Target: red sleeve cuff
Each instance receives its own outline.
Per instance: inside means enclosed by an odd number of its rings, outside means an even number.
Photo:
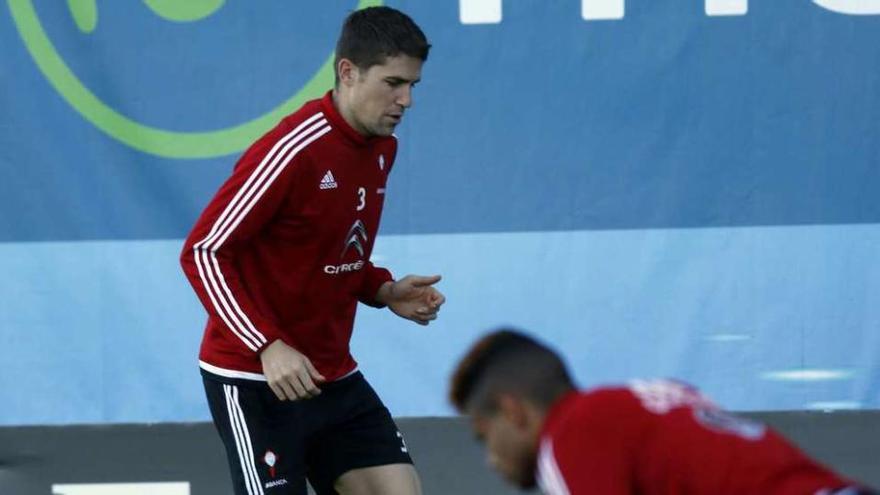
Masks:
[[[359,296],[359,301],[374,308],[383,308],[386,306],[376,301],[376,296],[380,287],[386,282],[393,281],[393,277],[389,270],[375,266],[370,262],[366,267],[366,272]]]

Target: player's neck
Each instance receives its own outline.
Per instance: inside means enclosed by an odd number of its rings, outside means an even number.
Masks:
[[[355,118],[351,106],[348,102],[346,96],[338,88],[334,88],[331,94],[333,105],[337,112],[350,127],[362,136],[369,137],[369,134],[363,129]]]

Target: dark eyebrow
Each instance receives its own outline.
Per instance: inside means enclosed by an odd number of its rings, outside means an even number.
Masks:
[[[406,83],[408,82],[414,84],[420,82],[420,79],[416,79],[412,80],[395,76],[389,76],[385,78],[386,81],[394,83]]]

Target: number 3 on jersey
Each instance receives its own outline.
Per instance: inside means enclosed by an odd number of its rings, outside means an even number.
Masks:
[[[357,192],[358,194],[358,201],[359,199],[358,205],[356,209],[357,211],[361,211],[365,208],[366,202],[366,189],[363,187],[359,187]]]

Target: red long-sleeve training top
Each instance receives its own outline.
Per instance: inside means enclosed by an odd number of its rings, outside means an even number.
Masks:
[[[374,298],[381,284],[392,279],[390,272],[369,262],[382,210],[387,176],[396,157],[396,137],[366,139],[347,124],[335,108],[329,91],[322,99],[309,102],[255,142],[238,161],[233,172],[202,213],[185,242],[180,259],[184,271],[209,315],[200,351],[200,366],[211,373],[231,378],[263,379],[259,352],[278,338],[304,354],[329,381],[341,377],[357,367],[348,349],[358,300],[376,306]]]
[[[854,484],[805,455],[795,446],[763,424],[733,416],[720,410],[694,389],[676,382],[659,380],[633,382],[629,388],[600,388],[585,392],[572,392],[561,399],[549,410],[541,436],[541,446],[536,467],[537,479],[546,495],[576,495],[591,494],[614,495],[686,495],[763,494],[796,495],[830,495],[840,489]]]

